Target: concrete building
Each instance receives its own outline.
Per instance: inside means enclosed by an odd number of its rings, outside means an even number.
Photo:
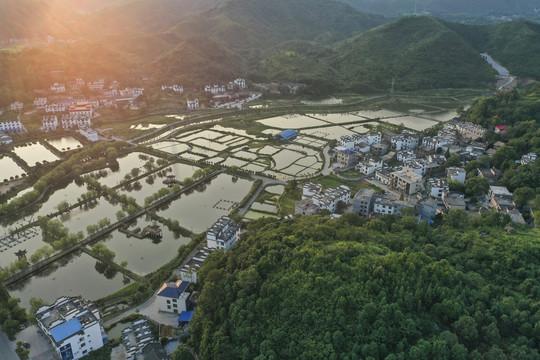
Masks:
[[[190,259],[188,263],[183,266],[180,271],[180,279],[183,281],[187,281],[191,283],[197,283],[197,274],[207,256],[215,250],[215,249],[205,246],[200,249],[194,257]]]
[[[17,101],[16,101],[12,103],[6,108],[10,111],[18,112],[22,111],[23,107],[24,107],[24,103]]]
[[[190,111],[194,110],[198,110],[200,107],[198,98],[193,100],[187,100],[187,110],[191,110]]]
[[[179,93],[183,93],[184,91],[184,90],[183,86],[174,84],[172,85],[162,85],[161,87],[162,91],[169,90],[171,90],[178,94]]]
[[[77,130],[82,136],[86,137],[89,141],[96,142],[99,140],[98,132],[96,130],[88,128],[84,129],[81,129]]]
[[[334,152],[335,152],[336,160],[340,167],[345,168],[354,166],[358,161],[359,157],[358,153],[356,151],[346,148],[341,147],[337,147]]]
[[[376,143],[372,145],[371,146],[371,152],[379,156],[382,156],[388,153],[388,145],[385,143]]]
[[[387,169],[384,169],[380,170],[376,170],[375,173],[375,178],[378,182],[379,181],[385,185],[390,185],[391,183],[391,179],[390,175],[392,171],[393,170]]]
[[[122,331],[122,345],[124,348],[125,359],[128,360],[164,360],[169,359],[162,345],[154,338],[147,320],[143,319],[133,323],[131,326]],[[148,347],[150,347],[155,356],[148,357],[145,355],[149,352],[144,350]]]
[[[448,192],[444,192],[442,198],[444,205],[447,210],[457,210],[455,209],[465,210],[466,208],[466,204],[464,200],[464,196],[463,194]]]
[[[393,149],[397,151],[404,150],[413,150],[418,147],[420,137],[417,135],[407,131],[403,131],[402,134],[391,137],[391,145]]]
[[[44,107],[47,103],[48,99],[45,97],[41,97],[43,98],[35,98],[33,103],[36,107],[41,108],[39,107]]]
[[[457,181],[462,184],[464,184],[466,180],[466,171],[464,168],[456,167],[450,167],[446,169],[446,178],[450,181]]]
[[[215,249],[222,249],[229,250],[234,244],[238,240],[240,232],[240,225],[235,222],[230,218],[226,216],[222,216],[207,232],[207,247]]]
[[[522,156],[520,163],[523,165],[524,165],[535,162],[537,158],[537,154],[532,152]]]
[[[302,200],[295,204],[295,214],[304,215],[312,215],[320,213],[321,210],[326,209],[333,213],[336,209],[339,200],[349,205],[351,192],[347,186],[343,185],[333,189],[332,188],[322,191],[322,186],[318,184],[309,183],[304,185]]]
[[[467,139],[476,140],[474,139],[482,138],[486,130],[479,125],[469,122],[456,122],[454,126],[455,126],[456,131],[463,137]]]
[[[401,150],[396,153],[396,157],[397,161],[404,162],[408,162],[416,159],[416,154],[411,150]]]
[[[402,171],[397,171],[390,174],[391,184],[394,188],[402,192],[410,195],[414,194],[423,190],[422,175],[413,172],[401,170]]]
[[[234,80],[233,83],[239,87],[241,89],[246,89],[247,87],[246,82],[245,80],[241,78],[238,78]]]
[[[55,83],[54,84],[50,86],[49,90],[52,92],[60,93],[64,93],[66,90],[65,84]]]
[[[438,206],[438,200],[436,199],[426,198],[421,200],[417,203],[416,208],[422,220],[433,220],[437,214]]]
[[[17,132],[25,130],[19,118],[15,120],[0,121],[0,131],[5,132]]]
[[[383,167],[383,160],[373,155],[372,155],[367,154],[361,161],[359,161],[355,168],[361,173],[366,175],[370,175],[374,174],[376,170],[381,170]]]
[[[214,84],[213,86],[211,85],[206,85],[204,91],[206,92],[210,92],[213,94],[223,93],[227,90],[225,90],[225,86],[223,85]]]
[[[66,107],[64,104],[58,103],[54,103],[45,106],[45,112],[47,113],[51,113],[62,112],[66,111]]]
[[[69,107],[69,111],[70,115],[81,118],[91,118],[93,115],[93,109],[91,104],[87,102],[77,102],[76,105],[71,106]]]
[[[447,182],[443,179],[437,178],[431,178],[427,180],[428,187],[428,191],[430,196],[436,198],[442,198],[443,193],[449,191],[449,186]]]
[[[180,313],[187,310],[186,301],[189,295],[186,291],[190,283],[186,281],[179,280],[175,283],[166,283],[162,285],[157,294],[157,299],[159,311],[181,314]]]
[[[374,205],[374,201],[376,196],[376,192],[372,189],[363,188],[358,191],[353,200],[353,212],[368,217],[373,211]]]
[[[102,325],[99,312],[95,306],[91,303],[75,297],[61,297],[55,301],[52,305],[41,307],[35,314],[38,325],[49,340],[60,358],[63,360],[78,359],[83,357],[92,351],[101,348],[107,341],[107,336]]]
[[[381,215],[400,215],[400,209],[405,208],[410,206],[409,202],[395,200],[389,197],[383,195],[375,198],[374,202],[373,213]]]

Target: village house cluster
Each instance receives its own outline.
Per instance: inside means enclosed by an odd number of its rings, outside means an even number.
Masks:
[[[334,171],[338,173],[350,169],[356,169],[363,179],[384,190],[381,194],[370,188],[364,188],[357,192],[351,199],[350,190],[343,186],[336,189],[324,189],[320,184],[309,183],[304,185],[302,200],[296,203],[295,213],[303,215],[319,214],[323,208],[335,213],[337,201],[343,201],[347,207],[352,205],[352,211],[367,217],[373,217],[390,214],[400,215],[403,208],[415,208],[419,218],[430,221],[438,214],[454,209],[466,210],[473,215],[477,215],[489,208],[509,215],[512,221],[518,223],[525,223],[524,218],[516,208],[511,192],[496,183],[503,177],[499,170],[492,168],[484,169],[480,168],[476,169],[476,175],[488,179],[490,186],[488,195],[478,196],[477,203],[471,203],[462,192],[451,191],[451,184],[456,183],[465,184],[467,175],[464,164],[484,156],[491,157],[504,143],[495,143],[495,149],[488,149],[488,144],[481,141],[486,129],[474,123],[451,120],[435,136],[423,136],[412,131],[403,131],[399,133],[373,133],[342,136],[333,151]],[[527,164],[536,160],[536,154],[528,153],[516,162]],[[446,166],[448,156],[454,156],[459,159],[461,166]],[[505,131],[506,127],[500,126],[497,131]]]

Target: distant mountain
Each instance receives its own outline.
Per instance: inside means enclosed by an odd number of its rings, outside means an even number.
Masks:
[[[493,77],[494,72],[469,42],[464,39],[441,20],[431,17],[408,17],[366,32],[341,43],[334,49],[336,56],[329,62],[340,74],[344,85],[354,90],[389,89],[393,78],[396,82],[396,90],[406,90],[436,88],[450,88],[486,86]]]
[[[198,13],[211,9],[223,0],[139,0],[129,3],[107,7],[86,17],[81,25],[83,31],[87,36],[94,35],[110,34],[153,33],[164,32],[180,22]]]
[[[362,31],[379,25],[385,22],[385,18],[365,14],[355,10],[348,5],[326,0],[227,0],[211,10],[177,25],[170,31],[182,40],[195,36],[206,36],[235,50],[251,57],[257,57],[271,47],[290,40],[311,40],[323,43],[329,43],[346,38]]]
[[[535,13],[535,9],[540,9],[540,0],[476,0],[474,1],[466,0],[361,0],[339,0],[363,11],[384,14],[387,16],[400,16],[414,14],[430,14],[442,16],[459,17],[470,18],[470,17],[511,15],[528,16],[538,16],[540,14]]]
[[[36,0],[0,0],[0,40],[30,38],[28,39],[39,37],[43,38],[49,35],[63,37],[71,32],[69,25],[74,18],[75,14],[65,9],[58,9],[46,3]]]
[[[129,3],[137,0],[41,0],[53,6],[61,8],[70,9],[74,12],[83,14],[84,13],[91,13],[107,7],[122,4]]]

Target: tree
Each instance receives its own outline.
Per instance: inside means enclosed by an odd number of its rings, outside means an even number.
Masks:
[[[105,262],[111,262],[114,260],[115,256],[115,252],[111,250],[108,249],[103,243],[99,242],[92,246],[92,254],[97,258]]]
[[[117,211],[116,216],[117,220],[120,221],[124,218],[126,217],[126,213],[122,210],[118,210],[120,211]]]
[[[336,211],[334,211],[338,214],[342,214],[344,211],[347,205],[344,201],[339,200],[336,205]]]
[[[69,207],[69,203],[66,201],[61,201],[57,206],[58,211],[61,212],[65,212]]]
[[[458,209],[454,210],[451,210],[447,213],[443,215],[443,223],[448,226],[452,227],[457,228],[465,227],[467,225],[468,217],[467,213],[464,210]]]
[[[445,168],[453,167],[457,167],[461,166],[461,163],[458,157],[456,156],[452,156],[448,158],[445,164]]]
[[[489,189],[489,180],[483,177],[477,176],[472,178],[471,178],[466,181],[464,186],[465,194],[466,196],[471,197],[475,199],[479,195],[486,194]]]
[[[519,187],[521,188],[517,188],[514,192],[514,199],[515,203],[519,206],[522,206],[528,203],[529,200],[533,200],[535,196],[535,192],[532,188],[528,187]]]
[[[517,152],[515,148],[511,146],[505,145],[496,151],[492,158],[492,162],[493,166],[503,171],[507,169],[502,165],[506,163],[511,163],[519,157]]]
[[[171,356],[171,360],[193,360],[195,359],[192,353],[189,348],[185,345],[181,344],[183,345],[178,346]]]

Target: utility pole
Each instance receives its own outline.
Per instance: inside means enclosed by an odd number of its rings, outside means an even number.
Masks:
[[[393,78],[392,81],[390,93],[393,94],[395,89],[395,78]]]

